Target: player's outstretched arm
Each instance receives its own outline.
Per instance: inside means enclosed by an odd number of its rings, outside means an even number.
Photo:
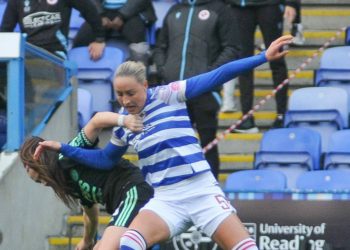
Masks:
[[[247,71],[251,70],[260,65],[268,61],[272,61],[281,58],[287,54],[289,50],[284,50],[284,47],[292,42],[292,35],[287,35],[279,38],[272,42],[268,49],[266,51],[254,56],[249,57],[233,61],[223,65],[220,67],[207,73],[201,74],[188,79],[187,79],[186,83],[185,96],[187,100],[200,95],[206,92],[212,91],[212,90],[230,80]]]

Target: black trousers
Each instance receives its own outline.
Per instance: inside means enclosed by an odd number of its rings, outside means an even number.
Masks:
[[[216,138],[216,134],[218,126],[218,114],[220,106],[218,102],[211,91],[198,97],[192,99],[186,102],[187,108],[191,122],[194,128],[196,128],[199,136],[200,142],[201,147],[205,147],[212,141]],[[218,147],[216,146],[206,152],[205,157],[209,164],[212,172],[216,180],[218,177],[220,165]]]
[[[140,16],[135,16],[125,21],[123,26],[120,32],[115,31],[111,30],[106,30],[106,41],[110,38],[116,38],[125,39],[128,44],[135,43],[144,42],[146,38],[146,27]],[[95,40],[95,36],[91,27],[86,21],[80,28],[73,42],[73,47],[87,46]],[[115,12],[110,11],[105,14],[109,19],[113,20],[117,15]]]
[[[253,55],[255,47],[254,35],[257,26],[259,26],[263,36],[263,38],[266,48],[276,39],[282,35],[283,27],[283,6],[279,5],[265,5],[267,6],[240,7],[232,6],[233,14],[238,18],[242,47],[242,57],[248,57]],[[241,94],[240,99],[243,114],[247,113],[253,106],[254,89],[253,70],[239,76],[239,86]],[[270,62],[270,67],[272,71],[273,85],[275,87],[279,85],[282,81],[288,77],[287,66],[284,58]],[[287,96],[288,86],[286,86],[276,94],[277,112],[279,114],[284,114],[287,107]]]
[[[293,24],[296,24],[301,23],[301,2],[300,0],[296,0],[296,6],[295,4],[296,12],[296,16],[294,20],[293,19]]]

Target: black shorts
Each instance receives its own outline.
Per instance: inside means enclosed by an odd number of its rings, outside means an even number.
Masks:
[[[153,196],[154,189],[144,182],[131,187],[124,193],[121,203],[115,210],[113,214],[110,222],[107,226],[128,227],[131,223],[134,218],[135,218],[139,211]]]

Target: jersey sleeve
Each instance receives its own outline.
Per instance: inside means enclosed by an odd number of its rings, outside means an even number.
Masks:
[[[265,54],[265,52],[260,53],[260,54],[227,63],[218,68],[206,73],[201,74],[190,78],[186,80],[184,88],[185,90],[185,99],[190,99],[198,96],[206,92],[210,91],[243,73],[247,71],[251,70],[267,61]]]
[[[166,85],[153,88],[152,89],[152,94],[157,98],[170,105],[175,105],[173,104],[181,103],[186,101],[185,95],[186,87],[186,81],[175,81],[177,82],[172,82]]]
[[[116,166],[122,156],[126,152],[127,147],[120,147],[115,145],[109,142],[106,147],[102,149],[85,149],[71,146],[67,144],[62,144],[60,152],[65,156],[74,160],[79,163],[86,165],[88,167],[96,169],[102,169],[106,170],[111,169]]]
[[[93,148],[97,146],[98,142],[98,140],[94,141],[96,142],[91,142],[87,137],[85,134],[84,130],[82,129],[68,144],[71,146],[76,147],[89,148]],[[62,160],[64,156],[60,153],[59,156],[59,160]]]
[[[115,127],[113,130],[110,142],[111,143],[119,147],[128,147],[128,143],[127,142],[128,138],[127,134],[127,129],[126,129],[122,127]]]

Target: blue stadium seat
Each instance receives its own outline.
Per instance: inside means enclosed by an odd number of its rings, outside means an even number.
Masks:
[[[345,34],[345,43],[346,45],[350,45],[350,26],[348,27],[347,28]]]
[[[1,2],[0,0],[0,23],[2,23],[3,16],[7,3],[5,2]]]
[[[6,8],[7,2],[8,1],[0,0],[0,23],[2,23],[3,16]],[[18,24],[17,24],[14,31],[16,32],[20,32],[20,28]]]
[[[79,82],[79,87],[88,90],[92,94],[93,98],[93,112],[102,111],[112,111],[112,106],[110,101],[114,99],[113,88],[112,86],[113,76],[116,69],[123,61],[123,53],[119,49],[115,48],[106,47],[103,56],[100,60],[96,61],[91,60],[87,47],[78,47],[70,50],[68,54],[70,60],[77,64],[78,68],[77,78]]]
[[[294,91],[289,100],[289,108],[285,116],[284,127],[309,127],[320,132],[322,139],[322,151],[324,152],[326,149],[330,135],[335,131],[348,128],[348,114],[349,116],[348,97],[346,91],[340,88],[328,87],[310,87],[306,88],[302,88]]]
[[[93,115],[93,102],[91,93],[87,90],[85,89],[79,88],[77,89],[78,109],[78,121],[79,127],[80,129],[84,127]]]
[[[334,133],[332,135],[329,142],[328,148],[325,154],[324,163],[324,169],[345,169],[350,170],[350,130],[348,129],[346,130],[341,130]]]
[[[318,192],[337,191],[344,191],[350,189],[350,171],[338,170],[322,170],[318,171],[307,172],[301,175],[297,180],[296,187],[301,190]]]
[[[342,88],[346,90],[350,97],[350,46],[341,46],[337,47],[326,49],[321,58],[319,70],[315,70],[315,86],[329,86],[338,87]]]
[[[70,16],[69,32],[68,37],[71,42],[75,37],[82,24],[85,22],[84,18],[81,16],[79,11],[75,9],[72,9],[71,18]]]
[[[122,53],[122,60],[123,62],[127,60],[130,56],[130,51],[129,47],[128,42],[122,39],[111,38],[106,41],[106,46],[109,47],[115,48],[119,49]]]
[[[287,177],[288,188],[294,188],[297,177],[303,172],[320,169],[321,145],[321,138],[318,132],[307,128],[283,128],[279,129],[273,129],[266,132],[264,134],[260,144],[260,150],[255,153],[254,169],[267,169],[278,170],[284,173]]]
[[[152,1],[156,13],[157,19],[157,20],[155,24],[155,32],[163,26],[163,22],[166,15],[171,6],[177,3],[177,1],[175,0],[160,0],[156,1]]]
[[[244,192],[267,191],[282,191],[286,189],[287,184],[287,180],[286,176],[282,173],[278,171],[272,170],[243,170],[241,171],[235,172],[229,175],[225,183],[225,190],[238,192],[240,191]]]

